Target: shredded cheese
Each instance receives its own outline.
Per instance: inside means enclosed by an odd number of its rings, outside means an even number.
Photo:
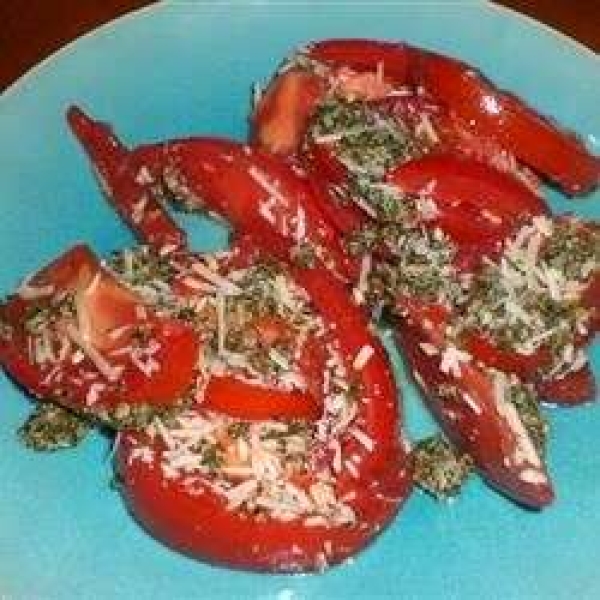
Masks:
[[[352,366],[355,371],[361,371],[367,364],[376,351],[371,345],[363,345],[360,349],[354,358]]]

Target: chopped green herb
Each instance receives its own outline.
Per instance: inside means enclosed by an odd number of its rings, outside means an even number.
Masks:
[[[387,169],[400,162],[419,155],[422,151],[415,140],[401,121],[371,107],[362,102],[350,102],[337,99],[331,99],[320,107],[312,121],[309,131],[310,137],[317,143],[331,142],[335,144],[338,158],[346,165],[351,172],[377,179],[382,177]]]
[[[543,455],[545,451],[549,428],[548,423],[543,414],[537,401],[535,393],[529,386],[518,384],[511,384],[507,390],[507,400],[513,404],[517,411],[525,428],[538,452]]]
[[[44,402],[37,405],[34,411],[19,430],[19,436],[24,445],[36,451],[51,451],[73,447],[80,443],[88,433],[90,426],[86,420],[70,411],[52,403]]]
[[[445,499],[457,495],[468,477],[472,468],[472,460],[466,455],[460,453],[440,434],[418,441],[413,450],[414,464],[414,480],[417,485],[437,499]]]
[[[216,444],[207,445],[202,449],[200,461],[203,466],[209,469],[209,471],[215,471],[223,465],[224,461],[222,448]]]
[[[114,253],[108,261],[108,266],[125,280],[130,285],[134,287],[153,285],[161,281],[163,285],[171,282],[175,274],[173,266],[167,257],[163,257],[148,247],[143,246],[133,249],[129,249]]]
[[[550,267],[562,273],[568,279],[584,281],[591,271],[600,268],[600,231],[584,228],[576,221],[570,219],[565,221],[559,221],[553,225],[553,232],[543,249],[542,258]]]
[[[241,421],[230,424],[227,430],[228,435],[235,439],[244,437],[248,435],[250,428],[250,423]]]
[[[390,223],[385,225],[372,225],[353,235],[347,243],[354,253],[385,247],[395,257],[387,261],[378,261],[368,275],[367,303],[372,306],[382,302],[392,305],[399,294],[414,295],[433,301],[445,303],[456,303],[462,300],[464,291],[457,273],[452,263],[455,253],[455,248],[446,237],[422,228],[412,228]]]
[[[314,248],[307,243],[301,243],[292,248],[291,255],[292,258],[297,265],[304,268],[312,268],[315,266],[317,257]]]

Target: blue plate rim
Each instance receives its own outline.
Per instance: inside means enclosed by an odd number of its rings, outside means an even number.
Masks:
[[[183,3],[168,0],[164,0],[128,12],[94,28],[70,41],[34,65],[6,88],[0,95],[0,103],[10,97],[19,93],[21,88],[27,85],[38,76],[56,60],[76,50],[76,46],[83,40],[94,37],[115,27],[129,20],[133,20],[144,17],[146,13],[166,9]],[[551,26],[517,10],[488,0],[460,0],[457,4],[465,5],[484,6],[488,9],[503,13],[510,18],[519,20],[534,28],[541,30],[555,37],[556,41],[593,60],[600,62],[600,55],[588,46]],[[322,4],[339,5],[345,2],[335,2],[330,0]],[[273,2],[277,4],[275,0],[264,0],[267,4]],[[243,8],[251,8],[251,4],[247,4]],[[381,1],[382,6],[387,3]],[[430,4],[427,0],[424,4]]]

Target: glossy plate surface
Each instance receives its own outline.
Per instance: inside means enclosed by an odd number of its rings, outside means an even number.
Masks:
[[[0,97],[0,257],[0,293],[10,292],[21,276],[46,262],[78,239],[86,241],[101,254],[128,245],[132,240],[103,201],[82,154],[68,133],[62,116],[66,107],[76,101],[96,116],[112,122],[127,142],[137,142],[198,132],[244,136],[250,83],[266,78],[283,55],[296,45],[322,37],[353,36],[404,39],[463,57],[477,65],[496,80],[584,135],[597,153],[600,149],[599,59],[592,53],[532,21],[483,3],[322,4],[296,3],[163,3],[113,23],[76,42],[26,76]],[[146,535],[129,516],[110,485],[111,471],[106,440],[95,436],[75,451],[39,456],[20,447],[13,433],[29,411],[28,402],[9,380],[0,378],[0,599],[223,598],[272,600],[394,598],[496,599],[600,598],[600,405],[553,412],[549,461],[559,495],[555,505],[540,515],[519,510],[474,480],[458,502],[441,506],[416,493],[392,527],[353,563],[319,576],[288,577],[247,575],[207,566],[176,555]],[[187,220],[197,248],[214,248],[224,243],[225,232],[198,220]],[[430,426],[399,368],[411,433],[419,433]],[[596,218],[600,217],[600,193],[576,204],[554,196],[554,207]],[[600,352],[597,344],[592,353],[596,376],[600,375]]]

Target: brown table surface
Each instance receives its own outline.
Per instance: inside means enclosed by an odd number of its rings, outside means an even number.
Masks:
[[[5,88],[31,67],[64,44],[99,25],[120,15],[145,5],[152,4],[150,0],[0,0],[0,91]],[[514,8],[548,24],[600,52],[600,2],[589,0],[502,0],[498,3]]]

